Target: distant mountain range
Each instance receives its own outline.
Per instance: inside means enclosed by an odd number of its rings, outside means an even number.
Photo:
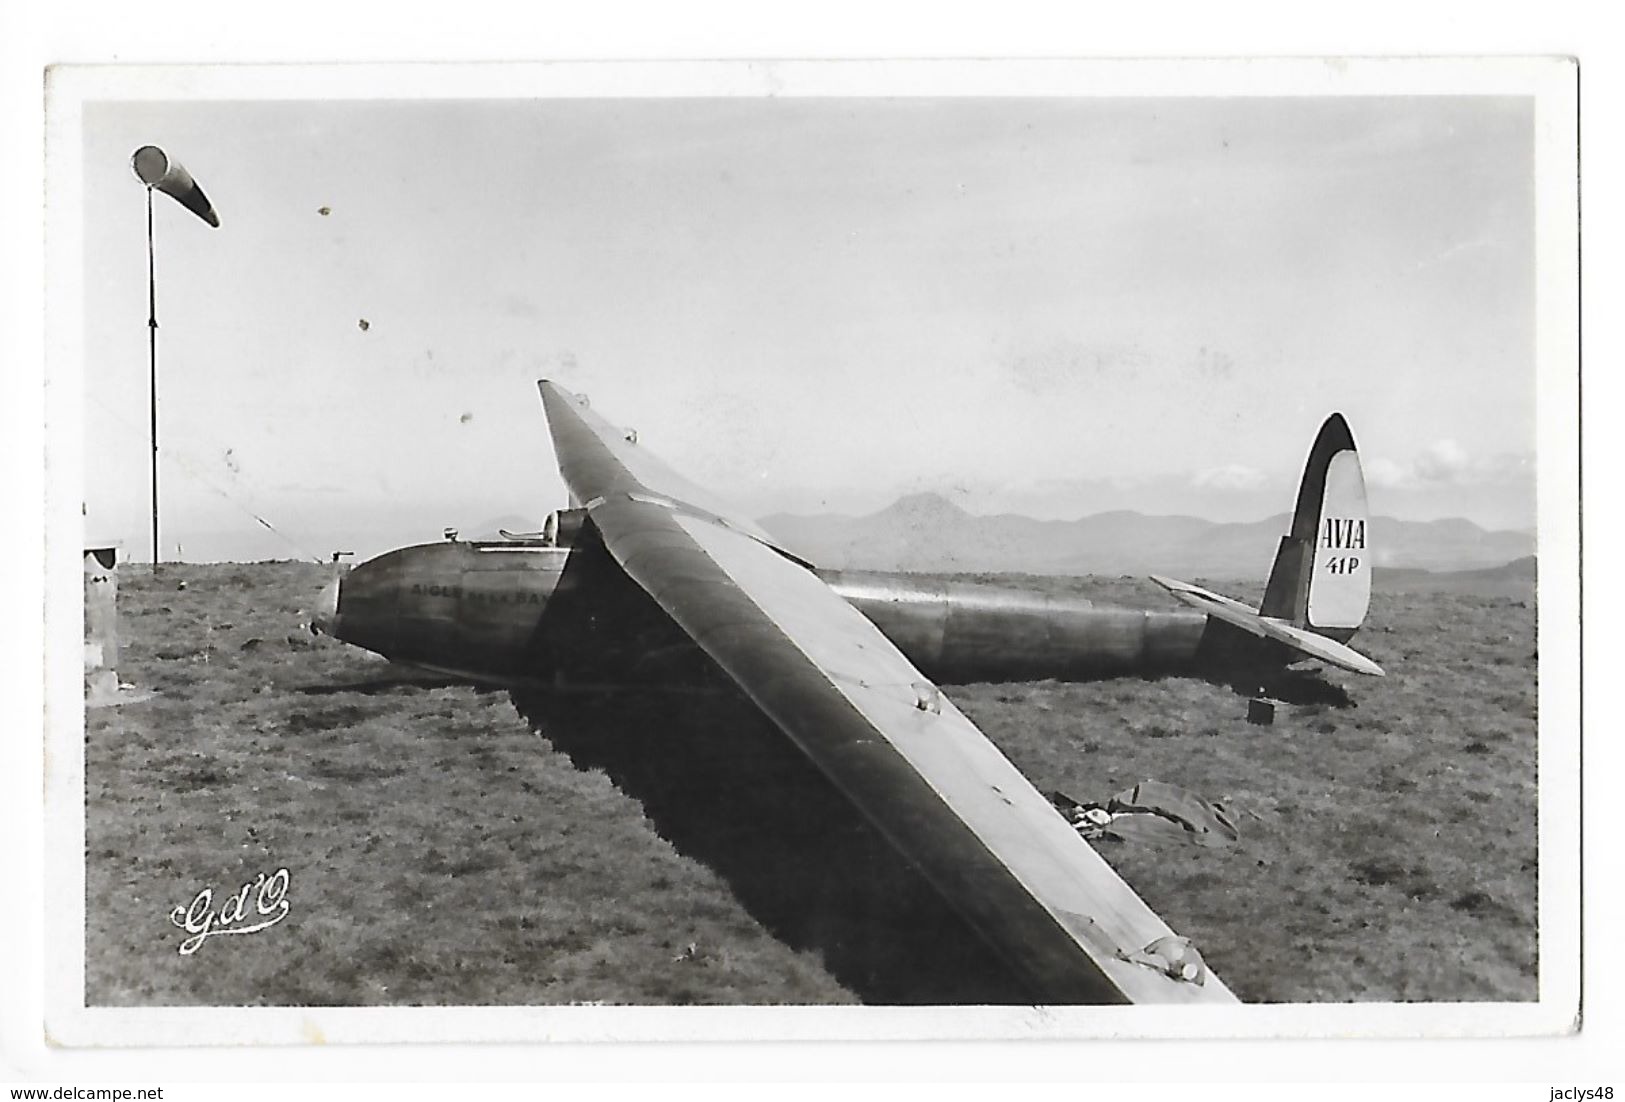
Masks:
[[[1041,574],[1126,574],[1167,573],[1185,577],[1264,578],[1290,520],[1288,513],[1249,523],[1219,523],[1188,516],[1150,516],[1132,511],[1107,512],[1069,521],[1043,521],[1017,515],[973,515],[934,493],[908,495],[883,510],[867,516],[777,514],[761,519],[762,526],[810,561],[825,567],[942,572],[1019,572]],[[1535,554],[1535,537],[1527,532],[1486,530],[1462,518],[1421,522],[1375,516],[1369,526],[1375,567],[1414,571],[1463,571],[1498,567]]]
[[[1530,601],[1536,596],[1538,569],[1536,557],[1530,556],[1514,560],[1501,566],[1469,570],[1438,572],[1410,568],[1376,569],[1373,580],[1374,588],[1387,592],[1468,595]]]

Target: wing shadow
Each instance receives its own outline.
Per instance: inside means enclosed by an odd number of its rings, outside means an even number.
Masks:
[[[1001,962],[934,889],[748,701],[720,691],[704,699],[645,693],[595,697],[514,693],[516,707],[580,769],[603,769],[621,791],[638,800],[660,836],[722,876],[745,909],[774,936],[793,948],[817,953],[832,976],[866,1002],[884,1004],[1030,1004]]]
[[[531,646],[535,667],[559,671],[557,691],[516,690],[511,694],[518,711],[580,769],[603,769],[619,789],[640,802],[659,835],[721,876],[745,909],[775,937],[797,950],[816,952],[835,979],[867,1002],[901,1004],[1023,1004],[1033,1002],[1015,983],[1005,965],[912,864],[904,859],[808,759],[613,561],[590,532],[573,553]],[[614,683],[623,687],[613,692],[581,692],[575,686]]]

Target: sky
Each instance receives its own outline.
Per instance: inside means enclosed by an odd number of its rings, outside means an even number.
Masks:
[[[970,511],[1068,518],[1116,508],[1250,521],[1288,510],[1313,433],[1333,409],[1347,415],[1363,454],[1373,513],[1420,520],[1459,515],[1491,528],[1534,528],[1535,396],[1533,113],[1527,98],[1439,97],[328,100],[90,102],[83,111],[84,355],[87,526],[140,560],[149,554],[145,197],[128,164],[136,147],[156,143],[191,170],[220,213],[214,230],[161,194],[155,212],[165,557],[204,559],[368,554],[503,517],[539,518],[564,502],[534,382],[546,376],[580,392],[678,470],[753,514],[874,511],[904,493],[937,491]]]

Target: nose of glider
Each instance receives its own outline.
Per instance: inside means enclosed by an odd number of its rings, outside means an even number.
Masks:
[[[321,592],[312,608],[311,623],[312,631],[321,634],[331,635],[334,622],[337,616],[341,578],[335,577]]]

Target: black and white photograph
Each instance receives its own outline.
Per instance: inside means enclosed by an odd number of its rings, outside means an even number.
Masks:
[[[1575,70],[1568,60],[1469,61],[721,63],[521,66],[54,68],[48,77],[47,809],[49,1028],[62,1044],[632,1039],[1533,1035],[1571,1030],[1580,1006]]]

